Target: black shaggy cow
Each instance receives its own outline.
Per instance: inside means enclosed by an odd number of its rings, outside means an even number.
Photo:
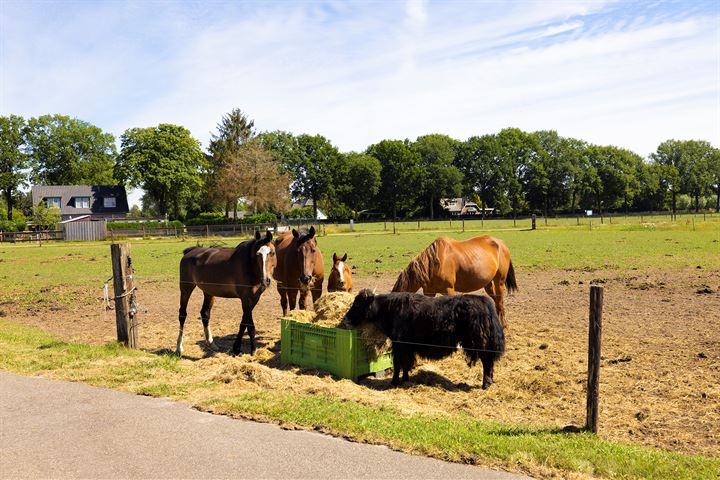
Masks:
[[[411,293],[374,294],[371,290],[365,289],[358,294],[346,315],[346,319],[351,325],[358,326],[367,321],[375,324],[392,342],[394,369],[392,385],[399,385],[400,368],[403,372],[402,381],[407,381],[409,372],[415,364],[416,355],[431,359],[440,359],[451,355],[459,345],[463,348],[470,367],[480,360],[483,366],[483,389],[487,389],[493,382],[493,363],[503,354],[505,345],[503,327],[499,320],[493,300],[487,296],[463,295],[432,297]]]

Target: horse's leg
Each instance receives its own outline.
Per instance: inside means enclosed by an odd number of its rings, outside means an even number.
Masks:
[[[218,351],[218,348],[214,342],[213,336],[209,325],[211,310],[214,304],[214,297],[206,293],[205,292],[203,304],[201,310],[201,317],[204,329],[205,338],[209,348],[214,351]]]
[[[182,282],[180,285],[180,297],[179,320],[179,334],[178,334],[176,351],[177,355],[182,356],[183,348],[183,344],[184,324],[187,317],[187,305],[192,292],[195,288],[195,284],[187,282]]]
[[[306,304],[307,298],[309,294],[309,289],[303,289],[301,288],[299,292],[299,309],[306,310]]]
[[[289,304],[289,308],[290,310],[294,310],[296,308],[296,304],[297,300],[298,290],[293,288],[294,289],[287,289],[287,293]]]
[[[480,356],[483,367],[483,380],[482,389],[488,389],[493,382],[494,366],[494,353],[483,352]]]
[[[496,309],[499,318],[504,328],[506,327],[504,317],[504,308],[500,286],[494,279],[492,282],[485,286],[485,290],[488,295],[492,298],[495,304]]]
[[[498,274],[493,281],[493,289],[495,293],[495,297],[493,299],[495,302],[499,319],[500,319],[503,328],[507,328],[505,317],[504,299],[505,291],[505,279]]]
[[[238,355],[242,353],[241,349],[242,339],[247,328],[250,341],[250,355],[254,354],[255,348],[255,328],[252,316],[252,311],[258,299],[252,297],[250,293],[241,296],[243,312],[238,334],[233,346],[233,354]]]
[[[283,317],[287,315],[288,297],[287,289],[278,287],[278,291],[280,296],[280,301],[283,313]]]
[[[314,286],[311,290],[312,299],[313,303],[313,307],[322,294],[322,280],[318,280],[320,281],[316,281],[316,283]]]

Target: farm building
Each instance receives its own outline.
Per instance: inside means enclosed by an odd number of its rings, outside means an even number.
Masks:
[[[445,198],[440,200],[442,207],[453,216],[476,215],[480,215],[484,213],[486,217],[494,214],[494,208],[484,208],[484,210],[474,202],[468,201],[467,197],[461,197],[457,198]]]
[[[129,211],[125,186],[94,186],[80,185],[58,186],[36,186],[32,186],[32,199],[34,206],[44,201],[47,206],[54,206],[60,209],[62,221],[74,220],[79,221],[98,220],[116,218],[124,218]]]

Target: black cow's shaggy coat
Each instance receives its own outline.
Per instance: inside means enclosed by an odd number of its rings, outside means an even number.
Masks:
[[[394,368],[392,384],[398,386],[400,369],[403,373],[402,381],[407,381],[409,372],[415,364],[416,355],[426,358],[439,359],[449,356],[455,351],[458,345],[462,347],[468,360],[468,365],[473,366],[479,358],[483,366],[483,390],[493,383],[493,364],[504,352],[505,344],[503,327],[499,320],[493,300],[487,296],[463,295],[432,297],[411,293],[374,294],[371,290],[365,289],[358,294],[345,318],[352,325],[357,326],[365,322],[372,322],[392,340]]]

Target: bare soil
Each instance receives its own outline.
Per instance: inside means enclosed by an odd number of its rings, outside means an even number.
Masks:
[[[279,365],[280,303],[274,288],[264,294],[254,313],[260,347],[255,356],[233,357],[206,351],[199,311],[202,297],[197,291],[191,299],[185,331],[185,357],[206,365],[208,378],[226,382],[238,390],[273,389],[304,393],[318,393],[369,404],[390,404],[408,413],[442,414],[464,412],[473,417],[504,422],[559,427],[584,425],[587,354],[588,285],[599,284],[605,286],[600,411],[600,436],[687,453],[720,456],[720,272],[695,268],[678,271],[654,270],[562,270],[518,272],[519,291],[507,299],[507,352],[496,366],[494,386],[482,391],[482,367],[468,368],[460,353],[440,362],[421,361],[412,374],[410,383],[394,390],[387,379],[368,378],[356,383],[313,370]],[[43,329],[65,339],[100,345],[115,339],[115,312],[104,310],[100,291],[88,293],[75,288],[74,296],[80,300],[69,306],[53,302],[29,308],[10,304],[0,305],[0,315]],[[179,295],[176,285],[139,278],[140,342],[143,349],[154,352],[174,349],[178,330],[177,313]],[[239,300],[217,299],[210,326],[222,350],[230,352],[241,314]],[[356,278],[356,288],[369,287],[388,292],[394,279],[388,276]],[[55,287],[51,292],[74,287]]]

